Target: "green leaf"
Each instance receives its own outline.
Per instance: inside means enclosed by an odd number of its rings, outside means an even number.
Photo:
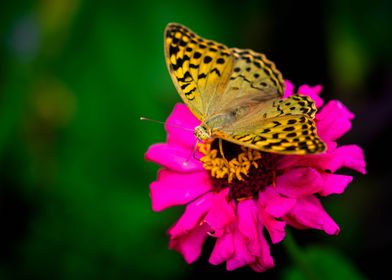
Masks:
[[[342,279],[349,280],[366,279],[349,259],[348,259],[339,251],[333,248],[318,245],[314,245],[307,248],[303,251],[295,255],[294,264],[283,272],[282,279],[292,280],[307,279],[327,280],[332,279]]]

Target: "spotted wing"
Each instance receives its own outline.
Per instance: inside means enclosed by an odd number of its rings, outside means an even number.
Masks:
[[[310,154],[319,153],[325,151],[326,147],[325,143],[318,137],[314,117],[316,112],[316,108],[313,101],[309,97],[297,94],[285,99],[277,99],[268,101],[261,106],[256,106],[245,116],[219,129],[215,134],[218,137],[234,143],[263,151],[284,154]]]
[[[171,76],[175,86],[181,97],[191,111],[199,120],[203,121],[208,114],[208,108],[213,96],[217,92],[224,92],[232,71],[234,62],[230,51],[225,45],[200,37],[182,25],[172,23],[166,27],[164,40],[166,61]]]
[[[202,121],[222,112],[235,105],[239,107],[251,104],[260,103],[283,96],[284,88],[284,82],[281,74],[276,68],[273,62],[269,61],[264,55],[250,50],[243,50],[235,48],[230,48],[220,43],[202,38],[182,25],[176,24],[169,24],[165,31],[165,53],[167,65],[173,81],[180,95],[191,111]]]
[[[239,108],[263,103],[269,100],[283,97],[285,87],[283,78],[280,72],[276,69],[275,64],[266,58],[264,54],[258,53],[248,49],[243,50],[235,48],[230,49],[231,56],[234,62],[229,81],[226,86],[224,91],[214,95],[211,100],[208,109],[208,115],[212,116],[227,111],[231,108],[235,107]]]
[[[230,49],[222,44],[202,38],[180,24],[169,24],[165,31],[165,52],[167,65],[173,81],[181,97],[196,117],[211,128],[215,136],[222,138],[235,143],[264,151],[288,154],[304,154],[321,152],[325,149],[325,145],[317,136],[315,124],[313,120],[315,112],[314,103],[308,98],[297,95],[281,101],[284,91],[284,83],[281,73],[276,69],[275,65],[262,54],[250,50]],[[234,121],[229,121],[239,112]]]

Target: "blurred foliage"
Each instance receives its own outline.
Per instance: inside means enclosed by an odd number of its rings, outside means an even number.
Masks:
[[[365,227],[370,220],[382,227],[383,219],[377,220],[366,210],[377,205],[382,218],[385,200],[377,200],[385,196],[386,169],[370,166],[378,161],[371,155],[377,154],[382,133],[389,128],[391,98],[385,99],[392,87],[387,82],[391,74],[391,4],[387,1],[329,1],[326,5],[317,4],[313,7],[290,1],[180,1],[132,1],[32,0],[0,2],[0,210],[1,220],[0,279],[138,279],[147,277],[156,279],[198,277],[210,273],[224,273],[224,266],[207,267],[205,257],[189,267],[176,252],[168,250],[166,231],[183,209],[170,209],[158,214],[152,212],[148,186],[155,178],[157,166],[143,160],[148,145],[165,140],[163,126],[139,122],[140,115],[163,121],[175,103],[180,101],[168,75],[163,55],[163,30],[168,22],[181,22],[207,38],[212,38],[232,46],[255,49],[266,53],[278,66],[286,77],[296,83],[325,84],[325,96],[342,99],[359,117],[345,142],[358,143],[368,152],[369,176],[357,177],[343,197],[325,199],[327,209],[342,227],[342,235],[333,239],[322,234],[307,231],[296,235],[300,242],[324,242],[342,250],[366,276],[383,275],[373,262],[368,262],[368,255],[374,256],[391,241],[388,229],[381,236],[382,243],[363,242],[379,235]],[[312,264],[325,262],[328,270],[336,267],[336,271],[353,279],[360,274],[348,267],[336,251],[309,249]],[[277,246],[277,267],[263,277],[295,279],[298,272],[293,268],[283,275],[277,272],[290,261]],[[264,276],[249,272],[245,267],[233,275]],[[386,120],[377,126],[371,125],[378,119]]]
[[[314,279],[326,280],[333,279],[362,280],[365,279],[355,268],[349,260],[338,251],[331,248],[325,247],[312,246],[308,248],[303,252],[293,258],[293,265],[283,271],[283,279],[291,280]]]

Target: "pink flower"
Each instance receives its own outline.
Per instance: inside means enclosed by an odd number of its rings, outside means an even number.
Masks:
[[[170,247],[182,254],[188,263],[194,262],[200,255],[204,241],[208,238],[215,238],[216,242],[208,262],[215,265],[226,262],[227,269],[232,270],[247,265],[259,272],[272,268],[274,264],[270,249],[263,232],[268,232],[271,242],[276,244],[285,238],[285,228],[287,224],[298,229],[312,228],[322,230],[331,235],[339,233],[339,227],[322,207],[319,197],[342,193],[353,178],[347,175],[335,174],[340,168],[346,167],[365,174],[365,164],[363,152],[360,147],[354,145],[338,146],[336,140],[350,130],[354,115],[339,101],[331,101],[322,107],[324,101],[320,98],[321,86],[312,87],[304,85],[298,89],[298,93],[310,96],[320,110],[316,116],[316,123],[319,136],[327,145],[327,151],[321,154],[300,156],[265,154],[254,159],[258,167],[241,181],[235,180],[228,184],[227,179],[219,179],[203,166],[203,162],[194,158],[202,158],[204,154],[199,151],[193,157],[193,151],[196,140],[191,130],[200,124],[184,104],[177,104],[167,121],[165,128],[168,134],[167,143],[153,144],[146,153],[146,159],[157,163],[163,167],[158,173],[158,179],[150,184],[153,211],[161,211],[169,207],[180,205],[186,205],[185,211],[178,221],[169,229]],[[294,93],[294,86],[287,80],[285,98]],[[189,132],[178,127],[190,128]]]

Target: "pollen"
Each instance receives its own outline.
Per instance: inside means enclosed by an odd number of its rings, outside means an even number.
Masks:
[[[212,148],[212,143],[199,143],[199,150],[204,156],[200,159],[203,164],[203,167],[211,172],[211,176],[218,179],[226,179],[229,184],[235,179],[239,181],[244,181],[244,177],[247,177],[252,167],[256,168],[260,167],[258,161],[262,156],[260,152],[256,150],[251,149],[241,146],[241,151],[234,157],[228,160],[216,149]]]
[[[229,188],[229,192],[228,199],[233,200],[238,202],[242,200],[257,198],[259,192],[268,186],[276,187],[276,176],[279,176],[280,172],[277,166],[280,156],[276,154],[262,152],[257,150],[238,145],[223,140],[215,139],[213,140],[197,144],[200,151],[203,155],[200,160],[203,164],[204,168],[209,171],[211,176],[212,190],[218,192],[225,188]]]

